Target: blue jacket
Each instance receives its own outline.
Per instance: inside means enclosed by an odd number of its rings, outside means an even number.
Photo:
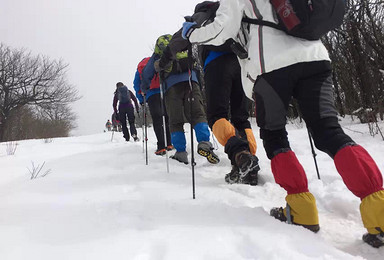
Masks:
[[[204,62],[204,70],[208,64],[212,61],[221,56],[227,54],[231,53],[229,52],[221,52],[213,51],[209,51],[209,53]]]
[[[135,74],[135,77],[133,82],[135,91],[136,92],[136,96],[141,104],[145,103],[144,102],[142,94],[140,93],[141,87],[141,80],[139,71],[137,70]],[[155,94],[156,94],[160,93],[160,89],[158,88],[154,89],[148,89],[148,91],[146,93],[146,99],[147,101],[149,97]]]

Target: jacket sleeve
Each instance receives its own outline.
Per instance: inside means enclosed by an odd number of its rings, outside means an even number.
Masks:
[[[235,39],[241,27],[241,22],[243,15],[244,5],[244,1],[240,0],[236,1],[232,0],[221,0],[220,5],[216,13],[216,16],[213,22],[205,26],[194,29],[190,36],[188,40],[192,43],[197,43],[214,45],[218,46],[224,44],[226,40],[231,38]]]
[[[143,96],[141,94],[141,87],[140,89],[141,82],[140,75],[139,71],[136,71],[133,83],[133,86],[136,93],[136,96],[140,103],[141,105],[144,101],[143,100]]]
[[[117,114],[117,102],[118,104],[117,92],[115,92],[114,95],[113,101],[113,105],[114,113]]]
[[[154,63],[156,59],[158,59],[157,55],[155,54],[153,54],[151,58],[149,60],[147,64],[144,68],[142,72],[141,83],[141,89],[142,93],[146,94],[150,87],[151,82],[156,72],[154,67]]]
[[[129,90],[131,99],[133,101],[137,112],[139,112],[139,107],[137,99],[134,94],[133,94],[131,90]]]

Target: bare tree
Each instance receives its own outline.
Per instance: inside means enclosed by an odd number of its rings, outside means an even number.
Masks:
[[[384,75],[382,72],[384,69],[384,0],[368,0],[364,1],[350,0],[346,0],[348,8],[345,16],[345,20],[341,28],[332,32],[322,39],[329,51],[332,62],[333,60],[334,74],[333,76],[336,96],[336,103],[341,114],[351,114],[356,113],[361,122],[375,121],[378,114],[383,121],[384,115]]]
[[[28,105],[43,108],[65,107],[66,105],[79,99],[78,93],[74,86],[69,84],[66,78],[66,69],[68,65],[60,61],[51,60],[47,57],[43,56],[32,56],[32,54],[24,49],[13,49],[0,43],[0,141],[4,141],[5,132],[11,115],[16,111]]]

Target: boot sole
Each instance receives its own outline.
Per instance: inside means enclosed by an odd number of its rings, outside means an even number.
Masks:
[[[212,164],[216,164],[220,162],[220,159],[216,156],[211,153],[201,149],[198,149],[198,154],[202,156],[207,158],[208,162]]]

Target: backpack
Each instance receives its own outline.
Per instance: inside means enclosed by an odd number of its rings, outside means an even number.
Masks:
[[[270,0],[270,2],[274,11],[277,15],[278,20],[278,24],[260,19],[253,19],[246,17],[243,18],[243,22],[254,24],[268,26],[284,31],[290,35],[308,40],[317,40],[330,31],[338,27],[342,24],[346,6],[345,0]]]
[[[117,92],[117,96],[120,103],[120,104],[124,104],[131,103],[131,100],[130,93],[127,87],[125,86],[121,87],[118,87],[116,91]]]
[[[145,67],[150,59],[150,57],[145,57],[138,65],[137,70],[139,73],[141,81],[142,79],[142,73]],[[149,88],[150,89],[154,89],[159,88],[160,83],[159,80],[159,74],[156,72],[154,76],[151,81]],[[141,90],[139,92],[141,95]]]
[[[184,51],[180,51],[176,53],[176,59],[174,59],[170,65],[165,71],[166,75],[175,74],[186,72],[189,70],[188,61],[188,51],[186,50]],[[173,36],[169,34],[167,34],[159,37],[156,42],[155,47],[154,53],[156,54],[161,58],[166,48],[169,44],[171,41]]]

